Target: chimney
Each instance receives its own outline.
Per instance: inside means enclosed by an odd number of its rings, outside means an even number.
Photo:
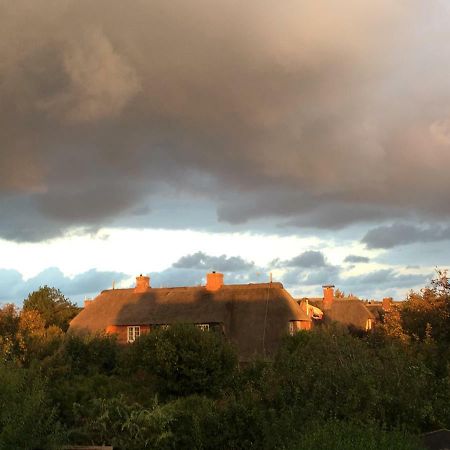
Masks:
[[[85,299],[84,302],[84,308],[85,308],[91,304],[93,300],[91,299]]]
[[[391,311],[392,303],[392,298],[390,297],[385,297],[387,298],[383,298],[382,303],[382,307],[383,311],[387,312]]]
[[[150,289],[150,277],[141,275],[137,277],[136,278],[136,285],[134,291],[136,293],[143,293]]]
[[[206,288],[208,291],[216,291],[220,289],[223,285],[223,279],[224,275],[221,273],[216,273],[214,270],[212,273],[208,273],[207,275]]]
[[[334,285],[324,285],[323,288],[323,309],[325,310],[330,309],[334,300]]]

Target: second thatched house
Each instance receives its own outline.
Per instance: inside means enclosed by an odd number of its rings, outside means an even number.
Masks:
[[[325,285],[323,288],[323,297],[315,297],[309,298],[305,297],[299,300],[299,304],[304,311],[311,307],[318,308],[323,312],[324,323],[338,322],[352,330],[368,331],[373,328],[377,320],[377,318],[371,310],[367,307],[366,303],[356,298],[339,298],[335,297],[334,289],[334,285]]]
[[[132,342],[140,335],[161,327],[167,327],[176,323],[188,323],[193,324],[204,330],[210,330],[222,333],[235,345],[241,360],[246,360],[255,355],[271,355],[277,350],[283,335],[311,328],[311,316],[304,311],[284,288],[282,284],[277,282],[251,284],[227,285],[223,284],[223,274],[213,272],[208,274],[206,286],[166,288],[151,288],[149,277],[143,276],[136,277],[136,288],[104,290],[93,300],[72,320],[69,331],[78,333],[103,331],[116,334],[120,343]]]

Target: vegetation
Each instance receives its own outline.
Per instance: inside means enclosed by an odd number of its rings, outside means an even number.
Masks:
[[[62,294],[60,290],[48,286],[44,286],[33,292],[24,300],[23,307],[24,311],[31,310],[39,312],[46,326],[44,327],[57,326],[64,331],[68,329],[70,320],[81,310],[75,304],[71,302]]]
[[[418,293],[411,293],[403,305],[385,316],[384,322],[371,334],[356,336],[337,326],[325,326],[286,337],[274,360],[262,360],[239,366],[233,349],[220,335],[181,324],[145,335],[129,346],[119,346],[113,337],[104,335],[76,336],[64,333],[75,306],[58,291],[47,287],[27,297],[22,310],[7,304],[0,311],[0,449],[58,449],[63,444],[108,444],[119,450],[150,449],[265,449],[305,450],[314,449],[420,449],[419,433],[450,426],[450,289],[446,273],[440,271],[433,283]]]

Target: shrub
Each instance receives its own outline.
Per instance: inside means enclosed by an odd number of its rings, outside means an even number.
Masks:
[[[57,448],[63,437],[61,430],[56,420],[56,411],[50,406],[47,396],[43,379],[35,370],[17,368],[4,365],[0,365],[0,421],[0,450],[19,450],[50,449]]]
[[[133,366],[138,367],[156,376],[160,392],[165,396],[188,396],[194,394],[216,395],[230,383],[237,367],[237,358],[235,353],[228,343],[215,333],[202,331],[191,325],[179,324],[165,330],[159,330],[146,334],[134,343],[131,350]]]

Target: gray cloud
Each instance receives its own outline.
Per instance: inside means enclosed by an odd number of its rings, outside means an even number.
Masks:
[[[301,296],[308,292],[317,291],[317,297],[321,295],[321,285],[334,283],[340,289],[362,297],[379,297],[383,295],[393,295],[398,288],[406,290],[426,285],[432,274],[403,274],[393,269],[384,269],[360,275],[348,277],[343,276],[341,267],[328,264],[320,267],[285,267],[280,280],[293,295]],[[114,280],[117,284],[128,280],[130,276],[124,273],[112,272],[100,272],[93,269],[70,278],[66,276],[57,268],[53,267],[43,271],[31,279],[25,280],[19,272],[14,270],[0,269],[0,302],[14,302],[19,303],[31,292],[46,284],[58,288],[72,300],[80,301],[86,296],[91,297],[96,296],[102,289],[110,289]],[[235,257],[215,257],[199,252],[193,255],[187,255],[166,269],[150,274],[152,287],[193,286],[204,284],[207,271],[204,261],[216,258],[229,264],[230,261],[235,261],[225,273],[224,280],[226,284],[232,284],[268,282],[270,267],[259,267],[250,262]],[[201,258],[196,257],[199,253]]]
[[[266,279],[262,279],[263,274],[268,273],[268,269],[264,268],[258,267],[251,261],[247,261],[240,257],[223,255],[216,257],[200,251],[193,254],[183,256],[170,267],[160,272],[151,273],[152,283],[153,287],[193,286],[205,283],[207,273],[214,270],[224,273],[224,282],[228,284],[238,284],[243,283],[267,281]]]
[[[364,292],[368,290],[376,291],[377,289],[396,288],[402,288],[411,289],[418,285],[424,286],[429,279],[431,274],[402,274],[392,269],[382,269],[370,273],[346,278],[341,281],[344,287],[353,289],[357,295],[356,289],[359,289]]]
[[[324,254],[320,251],[306,251],[290,260],[278,262],[278,266],[288,268],[284,274],[282,280],[287,286],[296,289],[301,288],[301,286],[311,286],[315,285],[319,286],[336,282],[340,277],[341,268],[328,263]]]
[[[370,259],[367,257],[362,256],[358,255],[347,255],[344,260],[344,262],[353,263],[366,263],[370,262]]]
[[[327,266],[324,254],[319,251],[306,251],[301,254],[287,261],[283,261],[279,264],[283,267],[299,267],[304,268],[323,267]]]
[[[199,251],[199,252],[181,257],[178,261],[173,264],[173,268],[189,269],[193,269],[206,271],[215,270],[222,272],[228,272],[247,271],[253,269],[255,266],[253,262],[246,261],[240,257],[233,256],[229,257],[225,255],[217,256],[211,256]]]
[[[348,294],[351,293],[361,298],[381,298],[384,296],[393,296],[399,299],[406,298],[407,291],[425,286],[430,281],[432,274],[427,273],[415,274],[401,273],[394,269],[383,269],[359,275],[347,277],[343,276],[341,268],[336,266],[331,266],[315,271],[306,272],[302,271],[288,271],[283,280],[288,288],[293,290],[297,296],[305,296],[305,290],[313,289],[311,296],[322,296],[321,286],[325,284],[333,284],[342,291]]]
[[[0,235],[6,239],[36,241],[60,235],[72,227],[95,228],[130,216],[145,203],[151,215],[138,226],[152,226],[151,207],[167,194],[185,199],[200,216],[205,201],[215,206],[217,220],[231,225],[261,219],[281,226],[339,228],[355,223],[415,217],[445,220],[450,214],[448,165],[450,161],[449,74],[450,58],[450,18],[443,2],[395,2],[383,0],[370,4],[349,0],[344,9],[339,2],[295,0],[287,6],[277,1],[235,3],[223,0],[217,2],[143,1],[125,6],[120,0],[37,0],[0,2],[0,210]]]
[[[382,248],[387,249],[403,245],[422,242],[429,242],[446,240],[450,240],[450,227],[446,226],[437,226],[422,227],[409,224],[396,223],[388,226],[382,226],[369,230],[361,241],[369,248]]]
[[[170,267],[162,271],[151,273],[151,283],[152,287],[165,287],[188,286],[193,286],[204,285],[206,281],[206,271],[195,269],[183,269],[174,267]],[[255,271],[243,271],[241,272],[226,272],[224,275],[224,283],[229,284],[246,284],[252,282],[268,281],[267,279],[261,280],[261,274]]]
[[[64,294],[74,300],[79,300],[86,296],[90,296],[97,295],[101,290],[111,288],[113,281],[119,282],[127,278],[127,275],[119,272],[102,272],[92,269],[83,273],[78,274],[72,278],[65,276],[56,266],[45,270],[30,279],[24,280],[22,276],[18,271],[12,270],[0,269],[0,301],[5,302],[9,301],[18,302],[26,298],[28,294],[38,289],[42,286],[47,285],[60,289]]]
[[[283,276],[282,281],[288,288],[297,289],[301,289],[302,286],[315,286],[319,289],[323,285],[337,283],[340,279],[340,274],[341,268],[337,266],[333,266],[329,265],[312,270],[307,270],[289,269]]]

